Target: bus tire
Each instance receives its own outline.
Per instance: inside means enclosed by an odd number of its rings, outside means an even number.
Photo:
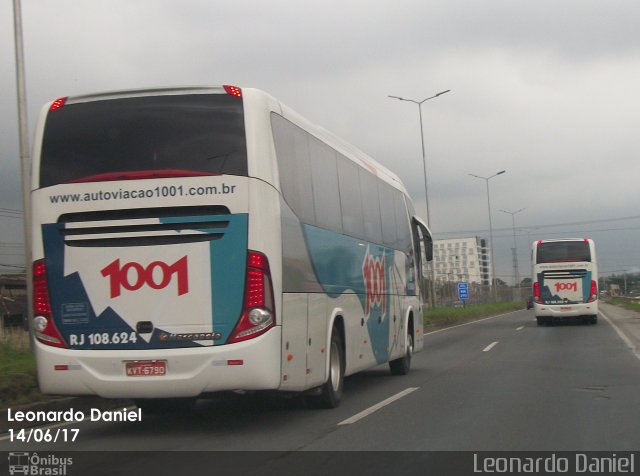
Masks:
[[[413,340],[413,336],[410,330],[407,334],[407,343],[404,356],[400,358],[393,360],[389,362],[389,367],[392,375],[406,375],[409,373],[411,366],[411,361],[413,353],[414,347]]]
[[[344,379],[345,361],[344,350],[341,333],[338,327],[334,326],[331,336],[331,341],[329,351],[329,373],[327,381],[320,387],[320,395],[316,397],[314,402],[318,408],[335,408],[339,406],[342,395]]]

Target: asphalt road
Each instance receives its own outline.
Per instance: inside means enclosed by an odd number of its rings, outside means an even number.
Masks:
[[[0,440],[0,451],[271,451],[289,454],[298,450],[329,451],[386,451],[390,450],[423,451],[640,451],[640,359],[606,319],[600,319],[598,325],[556,325],[552,327],[537,327],[531,311],[524,310],[428,334],[425,338],[425,350],[414,356],[411,374],[394,378],[385,365],[346,379],[342,405],[336,410],[313,410],[300,398],[286,399],[265,395],[221,395],[212,400],[201,400],[193,413],[164,415],[144,415],[142,422],[99,423],[83,422],[62,428],[80,430],[75,441],[43,444],[12,442],[6,434]],[[103,455],[106,464],[119,465],[119,459]],[[131,458],[123,458],[123,464],[132,465]]]

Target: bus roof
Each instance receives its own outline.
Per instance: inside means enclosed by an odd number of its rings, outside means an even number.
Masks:
[[[589,238],[585,237],[581,238],[571,238],[549,239],[540,239],[533,242],[537,244],[542,243],[563,242],[577,241],[592,242],[593,242],[593,240]]]

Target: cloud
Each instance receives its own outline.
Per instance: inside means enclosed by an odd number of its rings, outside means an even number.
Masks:
[[[23,16],[30,130],[34,128],[41,105],[57,97],[98,91],[161,86],[232,83],[265,89],[297,111],[364,150],[403,178],[420,211],[424,215],[424,182],[417,106],[387,98],[396,95],[421,100],[447,88],[452,92],[422,105],[431,213],[436,234],[454,230],[487,231],[486,190],[482,181],[468,177],[469,173],[486,176],[506,168],[507,173],[491,181],[491,200],[496,210],[527,208],[517,219],[522,225],[577,221],[588,217],[633,216],[637,205],[637,171],[640,67],[640,12],[635,1],[542,0],[537,2],[400,0],[392,2],[349,1],[301,2],[291,0],[218,2],[206,0],[97,0],[89,2],[43,0],[23,3]],[[20,203],[14,70],[7,68],[1,72],[0,125],[5,136],[0,144],[0,207],[16,208]],[[0,52],[4,64],[13,65],[12,11],[8,1],[0,6]],[[509,244],[496,251],[497,267],[510,268]],[[617,262],[628,251],[616,244],[605,258]],[[510,217],[495,211],[493,216],[497,228],[510,226]],[[614,243],[613,232],[602,237]]]

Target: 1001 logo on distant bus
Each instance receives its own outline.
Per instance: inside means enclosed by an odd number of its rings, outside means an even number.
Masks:
[[[561,282],[556,282],[555,284],[556,292],[564,291],[564,290],[577,292],[578,288],[577,287],[577,282],[571,282],[567,283]]]
[[[189,292],[188,285],[188,273],[187,256],[184,256],[171,265],[160,261],[154,261],[145,266],[136,262],[131,262],[121,265],[119,258],[115,260],[101,270],[102,276],[109,277],[110,283],[110,297],[113,298],[120,296],[122,292],[122,288],[129,291],[136,291],[140,289],[145,285],[157,290],[166,288],[172,281],[174,276],[176,276],[177,282],[177,294],[182,295]]]

